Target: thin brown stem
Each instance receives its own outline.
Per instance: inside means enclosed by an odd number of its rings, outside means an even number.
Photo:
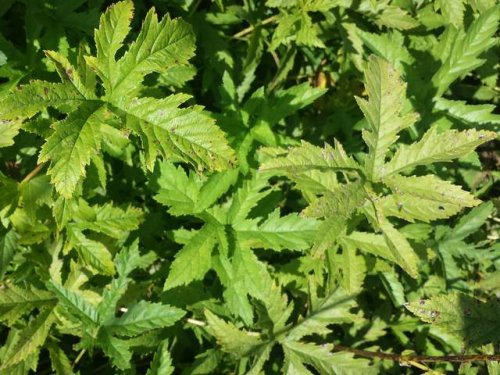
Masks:
[[[234,34],[232,38],[238,39],[243,37],[252,32],[256,27],[257,26],[252,25]],[[277,18],[276,14],[265,19],[256,25],[259,26],[263,26],[273,22],[277,19]]]
[[[500,361],[500,355],[496,354],[490,355],[485,354],[467,355],[454,355],[436,356],[414,355],[404,355],[380,352],[368,351],[360,349],[352,348],[339,345],[335,345],[334,351],[343,351],[350,352],[359,356],[371,358],[377,358],[400,362],[465,362],[488,361]]]
[[[29,181],[33,178],[42,170],[45,165],[45,163],[40,163],[42,164],[38,164],[32,171],[27,174],[21,182],[21,184],[27,183]]]

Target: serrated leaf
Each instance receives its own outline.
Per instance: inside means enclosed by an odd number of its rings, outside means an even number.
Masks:
[[[104,329],[99,331],[98,341],[100,346],[105,354],[111,359],[113,365],[122,370],[130,369],[131,365],[131,360],[132,354],[129,347],[127,341],[114,337],[106,330]]]
[[[117,51],[121,48],[126,37],[130,30],[130,24],[133,14],[133,3],[130,1],[121,1],[110,6],[100,19],[99,28],[95,30],[95,39],[97,54],[96,61],[103,80],[106,91],[110,91],[112,87],[110,80],[114,71],[116,62],[115,59]]]
[[[362,289],[364,280],[366,276],[367,267],[364,258],[356,253],[356,247],[347,243],[342,245],[342,254],[339,256],[334,258],[337,263],[336,267],[340,272],[339,278],[340,280],[340,285],[350,294],[354,294],[359,293]]]
[[[21,123],[7,120],[0,120],[0,148],[6,147],[10,146],[14,144],[14,139],[17,135],[21,126]]]
[[[88,266],[96,271],[105,275],[115,275],[115,268],[112,260],[112,256],[108,249],[100,242],[87,238],[84,234],[74,227],[70,227],[68,231],[69,237],[71,242],[78,252],[79,255],[86,266]]]
[[[16,321],[20,316],[32,310],[37,307],[41,307],[52,304],[56,302],[55,296],[45,290],[41,290],[31,287],[22,288],[12,283],[3,283],[0,289],[0,321],[6,320],[12,322]]]
[[[433,125],[424,135],[421,140],[410,145],[401,145],[393,157],[382,169],[381,177],[388,176],[403,170],[409,170],[418,165],[424,165],[437,162],[447,162],[465,155],[474,150],[477,146],[496,138],[496,133],[487,131],[483,131],[472,129],[460,132],[456,130],[449,130],[442,133],[437,133],[437,127]]]
[[[441,96],[448,88],[453,81],[483,64],[484,60],[478,58],[482,53],[497,44],[494,35],[498,28],[498,24],[500,17],[500,6],[496,5],[480,14],[478,18],[470,25],[466,32],[460,30],[456,35],[451,49],[441,68],[434,74],[432,81],[438,89],[435,96]]]
[[[104,324],[111,333],[122,336],[136,336],[150,330],[167,327],[172,325],[186,314],[184,311],[178,308],[158,303],[152,303],[140,300],[137,304],[131,306],[121,317],[108,320]]]
[[[233,194],[230,206],[227,212],[227,222],[235,224],[245,220],[253,207],[272,192],[265,176],[258,174],[249,179],[244,181],[241,187]]]
[[[59,303],[84,322],[90,326],[94,326],[98,324],[100,320],[97,310],[81,295],[65,288],[61,285],[51,281],[47,283],[47,287],[55,294],[59,301]]]
[[[87,207],[90,209],[83,209],[79,206],[80,210],[75,218],[76,225],[75,226],[82,230],[88,229],[96,232],[103,233],[111,237],[119,239],[123,237],[129,232],[137,229],[143,216],[141,210],[130,206],[125,209],[120,208],[108,203],[100,206]]]
[[[4,97],[0,102],[0,119],[7,120],[15,120],[13,119],[23,120],[31,117],[43,110],[49,107],[59,108],[65,106],[72,108],[81,105],[86,105],[87,99],[72,87],[68,85],[60,83],[52,83],[43,81],[35,80],[26,85],[21,86],[15,91]]]
[[[443,111],[451,117],[464,123],[472,125],[479,124],[489,126],[496,126],[500,125],[500,115],[494,113],[495,107],[494,105],[486,104],[468,104],[464,101],[454,100],[449,100],[444,98],[440,98],[435,101],[435,110]]]
[[[305,250],[311,245],[315,237],[316,232],[319,223],[313,219],[300,217],[296,214],[291,214],[281,217],[278,209],[268,216],[266,220],[259,224],[255,220],[251,220],[240,222],[232,227],[238,232],[238,237],[243,244],[252,248],[267,248],[279,251],[284,249],[295,250]]]
[[[167,15],[160,22],[155,12],[152,8],[147,14],[142,25],[141,31],[126,53],[115,64],[109,77],[112,89],[108,94],[112,101],[120,100],[121,96],[134,94],[138,89],[137,82],[142,82],[145,75],[152,72],[161,72],[174,65],[185,64],[194,55],[194,34],[190,27],[185,21],[178,19],[173,20]],[[125,22],[121,22],[119,38],[122,38]]]
[[[174,368],[172,365],[172,359],[170,354],[168,350],[168,345],[167,341],[163,341],[159,346],[157,351],[156,351],[150,366],[146,374],[147,375],[170,375],[174,372]]]
[[[456,28],[460,28],[463,24],[463,20],[465,7],[464,0],[441,0],[438,2],[441,12],[441,13],[448,23],[453,24]]]
[[[418,278],[418,265],[420,261],[416,253],[402,233],[397,230],[388,220],[382,219],[379,223],[380,228],[383,232],[383,236],[397,264],[413,278]]]
[[[370,131],[363,131],[363,138],[369,148],[369,152],[365,162],[365,167],[368,177],[374,181],[380,180],[381,171],[385,161],[385,157],[390,147],[398,138],[397,134],[403,129],[412,125],[417,119],[417,115],[413,113],[404,114],[404,102],[406,85],[392,66],[384,60],[375,56],[371,56],[368,63],[368,67],[365,73],[366,89],[370,100],[356,98],[358,104],[365,116],[370,126]]]
[[[394,262],[396,259],[393,254],[391,250],[387,244],[383,236],[378,234],[355,231],[346,236],[342,236],[342,240],[352,244],[357,248],[361,250]]]
[[[193,237],[177,254],[170,268],[170,271],[164,286],[164,290],[170,289],[180,285],[186,285],[193,281],[202,279],[211,266],[211,257],[212,251],[216,243],[214,228],[209,225],[207,225],[197,232]]]
[[[257,335],[249,333],[239,329],[231,323],[228,323],[219,318],[208,310],[205,310],[205,314],[210,332],[216,337],[218,343],[222,348],[222,350],[231,354],[238,358],[248,355],[252,351],[256,349],[262,343],[260,339]]]
[[[70,375],[74,374],[71,363],[69,359],[63,350],[57,344],[52,342],[54,340],[50,340],[47,346],[49,353],[51,361],[52,370],[58,375]]]
[[[335,142],[335,149],[326,143],[323,149],[301,140],[301,145],[284,150],[285,156],[277,157],[264,163],[260,167],[261,172],[271,170],[287,174],[306,172],[312,169],[324,171],[349,170],[361,170],[361,167],[351,158],[347,155],[340,143]]]
[[[234,161],[234,153],[225,140],[224,133],[214,124],[214,120],[202,111],[201,107],[179,108],[190,96],[183,94],[176,94],[163,99],[147,98],[135,98],[131,100],[125,97],[114,103],[119,109],[137,121],[136,130],[142,138],[143,145],[147,152],[148,168],[152,168],[154,160],[159,152],[166,158],[170,158],[174,156],[199,168],[207,167],[216,170],[226,169]]]
[[[282,346],[285,352],[285,356],[289,356],[292,352],[301,362],[309,364],[322,374],[328,374],[335,375],[340,374],[353,375],[361,373],[374,374],[378,372],[376,368],[368,366],[370,363],[368,359],[354,359],[352,353],[332,353],[334,346],[331,344],[322,344],[321,346],[311,343],[291,342],[287,342]]]
[[[393,194],[382,198],[377,203],[381,207],[385,216],[395,216],[410,221],[419,220],[427,222],[439,219],[447,218],[456,214],[466,207],[473,207],[480,203],[472,194],[461,189],[461,187],[440,179],[434,175],[405,177],[398,175],[394,175],[383,181],[393,192]]]
[[[19,338],[15,341],[15,345],[11,347],[7,347],[0,369],[5,369],[17,364],[26,359],[31,355],[38,352],[39,348],[44,344],[50,330],[56,319],[55,315],[53,313],[53,308],[44,308],[19,334]]]
[[[100,124],[106,121],[108,111],[105,107],[97,105],[85,105],[80,107],[78,111],[72,113],[65,119],[54,124],[54,133],[47,139],[40,152],[39,157],[39,163],[51,161],[48,172],[57,191],[66,198],[71,198],[75,189],[81,178],[85,176],[85,167],[89,164],[93,154],[100,151],[102,136],[100,130]]]
[[[282,341],[287,343],[299,340],[308,335],[313,333],[321,335],[330,333],[329,325],[334,324],[358,322],[363,321],[360,317],[349,311],[356,306],[355,295],[351,294],[340,288],[337,288],[320,302],[317,307],[294,326],[287,334]]]
[[[485,344],[490,342],[497,343],[500,336],[500,323],[498,319],[498,313],[500,306],[497,300],[492,299],[484,303],[476,299],[457,292],[448,294],[435,296],[430,299],[417,301],[411,303],[406,305],[407,309],[416,315],[425,322],[435,324],[447,332],[457,335],[463,339],[467,344],[475,346]]]

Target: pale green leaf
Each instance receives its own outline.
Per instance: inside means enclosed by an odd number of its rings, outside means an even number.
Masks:
[[[384,180],[385,184],[393,191],[393,194],[382,198],[376,203],[381,207],[385,216],[395,216],[409,221],[420,220],[426,222],[450,217],[458,213],[465,207],[473,207],[481,202],[468,192],[461,189],[461,187],[440,179],[434,175],[404,177],[399,175],[394,175]]]
[[[172,325],[186,314],[184,311],[178,308],[158,303],[152,303],[140,300],[137,304],[133,305],[119,318],[113,318],[103,323],[109,331],[117,335],[124,336],[135,336],[141,334],[150,330],[167,327]]]
[[[362,255],[358,255],[356,252],[356,248],[353,244],[345,243],[342,247],[342,254],[334,258],[335,263],[337,261],[336,268],[339,272],[340,285],[350,294],[355,294],[361,292],[366,274],[367,269],[365,260]]]
[[[383,168],[382,177],[391,175],[400,171],[410,169],[418,165],[424,165],[437,162],[447,162],[465,155],[472,151],[478,146],[497,137],[495,132],[483,131],[472,129],[460,132],[456,130],[449,130],[442,133],[437,133],[437,127],[433,125],[424,135],[421,140],[410,145],[401,145],[398,149],[394,156]]]
[[[372,233],[354,231],[346,236],[342,236],[342,240],[352,244],[361,251],[365,251],[379,257],[395,262],[396,259],[391,250],[387,244],[383,236]]]
[[[498,318],[498,312],[500,308],[499,302],[495,299],[491,299],[486,302],[482,302],[476,299],[457,292],[448,294],[435,296],[430,299],[416,301],[406,305],[407,308],[425,322],[435,324],[447,332],[458,336],[470,345],[476,346],[491,342],[497,343],[500,336],[500,322]]]
[[[374,374],[379,373],[375,367],[371,367],[368,359],[355,359],[351,353],[332,353],[334,346],[331,344],[326,344],[318,345],[310,343],[292,342],[287,342],[282,346],[285,352],[285,356],[291,352],[303,362],[313,366],[319,373],[323,374],[338,375],[336,374],[355,375],[362,373],[365,374]]]
[[[410,16],[406,11],[402,9],[398,6],[388,6],[383,8],[383,11],[377,16],[376,23],[380,26],[385,26],[391,28],[395,28],[401,30],[405,30],[414,28],[419,26],[419,22]]]
[[[46,346],[49,352],[51,362],[52,370],[58,375],[70,375],[74,374],[71,363],[69,359],[63,349],[59,347],[59,343],[55,343],[51,339]]]
[[[447,21],[449,23],[453,25],[457,28],[462,27],[463,23],[464,14],[465,8],[464,0],[439,0],[437,4],[439,5],[441,12],[443,16]]]
[[[134,269],[139,268],[144,269],[151,265],[156,259],[156,255],[152,252],[149,252],[142,256],[139,251],[139,241],[135,240],[130,246],[124,248],[115,256],[114,261],[116,268],[117,272],[121,277],[125,277],[129,275]]]
[[[193,281],[202,279],[211,266],[211,257],[212,251],[216,243],[216,235],[213,227],[207,225],[198,231],[184,247],[177,253],[173,262],[172,262],[168,276],[164,286],[165,290],[173,288],[180,285],[186,285]]]
[[[419,258],[407,240],[388,220],[383,219],[379,221],[380,230],[382,230],[384,238],[397,264],[413,278],[417,278],[418,272]]]
[[[0,120],[0,148],[6,147],[10,146],[14,144],[14,139],[17,135],[22,123],[8,120]],[[1,106],[1,101],[0,104]]]
[[[238,358],[248,355],[250,353],[262,344],[259,336],[254,333],[244,331],[239,329],[231,323],[228,323],[219,318],[208,310],[205,310],[205,314],[210,332],[216,337],[218,343],[222,348],[222,350],[231,354]]]
[[[369,148],[369,152],[365,162],[365,167],[368,177],[375,181],[380,179],[382,170],[389,147],[398,139],[398,133],[403,129],[413,125],[417,118],[416,113],[404,113],[404,104],[406,85],[392,66],[384,60],[371,55],[365,75],[366,87],[369,97],[369,101],[357,97],[356,99],[368,122],[370,127],[368,131],[363,131],[363,138]]]
[[[282,151],[282,155],[263,163],[260,168],[261,172],[271,170],[286,174],[294,174],[303,172],[307,172],[312,169],[324,171],[349,170],[360,170],[361,168],[354,160],[347,155],[340,143],[335,142],[335,148],[327,144],[322,148],[310,144],[304,141],[302,141],[300,146],[290,148]]]
[[[441,96],[448,88],[453,81],[483,64],[484,60],[478,58],[482,53],[497,44],[494,35],[498,28],[498,22],[500,18],[500,6],[496,5],[480,14],[478,18],[470,25],[466,32],[460,30],[456,35],[450,52],[440,69],[433,76],[432,81],[437,89],[436,96]]]
[[[243,245],[255,248],[266,248],[279,251],[284,249],[293,250],[305,250],[310,247],[315,237],[316,232],[319,223],[313,219],[301,217],[296,214],[291,214],[284,216],[280,216],[279,210],[276,210],[268,216],[266,220],[259,224],[254,220],[241,221],[233,226],[238,233],[238,237]]]

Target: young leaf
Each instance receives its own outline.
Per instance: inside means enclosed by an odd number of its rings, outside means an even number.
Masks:
[[[392,66],[383,59],[371,56],[369,60],[368,67],[365,75],[366,79],[366,87],[369,97],[368,101],[361,98],[356,99],[370,126],[370,131],[363,131],[363,138],[369,149],[369,153],[366,159],[365,164],[366,173],[371,180],[376,181],[381,177],[381,171],[385,161],[385,157],[390,147],[398,138],[397,134],[403,129],[412,125],[417,119],[417,115],[413,113],[404,114],[404,102],[406,86]]]
[[[158,349],[155,353],[153,360],[146,374],[147,375],[170,375],[174,372],[174,368],[172,365],[172,359],[170,354],[168,350],[168,343],[165,339],[159,346]]]

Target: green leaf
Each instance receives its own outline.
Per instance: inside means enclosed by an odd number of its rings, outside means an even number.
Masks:
[[[194,235],[191,239],[177,254],[172,264],[166,282],[165,280],[164,290],[170,289],[180,285],[186,285],[193,281],[202,279],[211,266],[211,257],[212,251],[216,243],[215,229],[211,225],[206,225]]]
[[[381,178],[405,170],[409,170],[418,165],[424,165],[437,162],[447,162],[465,155],[474,150],[477,146],[496,138],[496,133],[487,131],[483,131],[472,129],[460,132],[455,130],[449,130],[442,133],[437,133],[437,127],[433,125],[424,135],[421,140],[410,145],[401,145],[393,157],[383,168]]]
[[[486,202],[471,210],[467,215],[463,216],[453,228],[445,236],[445,240],[461,240],[467,237],[477,231],[486,221],[489,216],[493,214],[494,207],[492,202]]]
[[[54,124],[54,133],[47,140],[41,150],[39,157],[39,163],[51,161],[48,173],[51,177],[52,182],[59,193],[66,198],[71,198],[81,178],[85,176],[85,168],[90,162],[91,158],[95,153],[100,151],[102,138],[100,130],[100,124],[106,121],[108,114],[106,107],[95,105],[85,105],[80,107],[78,111],[72,113],[65,119]]]
[[[174,372],[174,368],[172,365],[172,359],[170,354],[168,350],[168,343],[165,339],[159,346],[158,349],[155,353],[154,357],[148,370],[146,375],[170,375]]]
[[[342,247],[342,254],[334,258],[337,263],[337,270],[340,271],[340,285],[350,294],[355,294],[362,291],[363,283],[366,276],[367,267],[364,258],[356,253],[356,247],[346,242]]]
[[[315,237],[316,231],[318,227],[318,222],[313,219],[300,217],[296,214],[291,214],[281,217],[278,209],[268,216],[266,220],[259,224],[254,220],[243,221],[233,226],[238,233],[238,237],[242,244],[254,248],[267,248],[279,251],[284,249],[295,250],[305,250],[310,247]]]
[[[205,314],[210,332],[216,337],[218,343],[222,348],[223,351],[230,353],[237,358],[239,358],[247,355],[257,348],[262,343],[258,335],[253,333],[238,329],[237,327],[230,323],[228,323],[219,318],[208,310],[205,310]]]
[[[413,278],[418,278],[418,272],[419,258],[407,240],[389,221],[382,219],[379,223],[380,228],[383,232],[383,236],[397,264]]]
[[[285,356],[295,355],[297,359],[312,366],[322,374],[328,374],[335,375],[340,374],[353,375],[361,373],[365,374],[374,374],[378,372],[376,368],[371,367],[368,359],[354,359],[352,353],[332,353],[334,346],[331,344],[316,345],[311,343],[287,342],[282,346],[285,352]],[[289,368],[288,373],[292,373]]]
[[[74,374],[71,363],[65,352],[59,347],[60,343],[54,343],[53,340],[50,340],[47,346],[49,353],[51,361],[52,369],[57,375],[70,375]]]
[[[50,280],[47,284],[48,289],[54,293],[58,299],[61,305],[88,325],[93,326],[98,324],[100,320],[97,310],[81,295],[65,288],[63,286]]]
[[[341,236],[342,241],[345,241],[352,244],[357,248],[361,250],[394,262],[396,261],[396,259],[384,238],[383,235],[379,235],[372,233],[354,231],[347,236]]]
[[[282,150],[281,154],[287,154],[284,156],[278,156],[263,163],[260,167],[261,172],[270,170],[286,174],[294,174],[308,171],[314,169],[325,171],[348,170],[360,170],[361,168],[352,158],[348,157],[341,144],[335,141],[335,148],[327,144],[322,148],[310,144],[301,140],[301,145],[296,147],[289,148],[288,150]]]
[[[86,105],[87,99],[83,96],[70,85],[59,83],[52,83],[43,81],[35,80],[26,85],[23,85],[0,100],[0,119],[7,120],[11,120],[15,119],[22,120],[29,118],[49,107],[60,108],[66,106],[73,108],[77,106]]]
[[[469,345],[476,346],[492,342],[497,344],[500,336],[500,323],[498,319],[498,313],[500,306],[499,302],[493,298],[484,303],[476,299],[457,292],[444,295],[435,296],[430,299],[416,301],[406,305],[407,309],[416,315],[425,322],[435,324],[447,332],[451,333],[460,337]]]
[[[368,67],[365,73],[366,87],[369,97],[368,101],[361,98],[356,98],[358,104],[365,116],[370,126],[369,131],[363,131],[363,138],[369,148],[369,152],[365,162],[366,173],[371,180],[376,181],[380,179],[386,155],[390,147],[398,138],[397,134],[403,129],[413,125],[418,118],[415,112],[404,114],[404,104],[406,85],[392,66],[384,60],[375,56],[371,56],[368,63]]]
[[[472,194],[463,190],[458,186],[454,185],[447,181],[444,181],[433,175],[404,177],[399,175],[394,175],[384,180],[385,184],[393,191],[393,194],[382,198],[377,202],[383,211],[385,216],[395,216],[410,221],[419,220],[428,222],[439,219],[447,218],[456,214],[466,207],[473,207],[480,203]]]
[[[14,230],[10,230],[0,237],[0,281],[2,281],[13,257],[16,249],[17,245],[18,236]],[[0,309],[1,312],[1,306]]]
[[[110,358],[114,366],[122,370],[130,369],[131,363],[132,354],[129,349],[130,349],[127,341],[112,336],[107,330],[104,329],[99,331],[98,341],[100,346],[105,354]]]
[[[500,125],[500,115],[493,113],[495,109],[495,105],[485,104],[468,104],[464,101],[450,100],[443,98],[439,98],[435,103],[435,109],[441,111],[445,111],[446,114],[455,119],[471,126],[476,126],[476,124],[486,125],[484,126],[492,127]],[[494,128],[490,129],[494,131]]]
[[[441,10],[441,13],[447,21],[447,22],[451,24],[457,28],[460,28],[463,24],[463,20],[465,8],[464,0],[453,0],[449,1],[445,0],[439,0],[438,4]]]
[[[19,333],[19,337],[12,346],[6,348],[6,354],[4,355],[3,362],[0,366],[0,369],[5,369],[17,364],[26,359],[31,355],[38,352],[40,347],[44,344],[46,339],[53,324],[55,323],[56,317],[53,313],[53,308],[45,308]]]
[[[150,330],[167,327],[172,325],[186,314],[184,311],[178,308],[158,303],[150,303],[142,300],[130,307],[121,317],[108,320],[104,324],[111,333],[122,336],[136,336]]]
[[[216,170],[226,169],[234,161],[234,153],[225,140],[224,133],[214,124],[214,120],[207,115],[199,106],[188,108],[178,108],[190,97],[185,94],[176,94],[163,99],[147,98],[135,98],[131,100],[126,96],[114,103],[120,110],[133,118],[137,122],[136,129],[142,139],[143,145],[147,153],[147,167],[152,170],[154,160],[159,153],[168,158],[176,157],[197,167],[202,168],[206,167]]]
[[[93,240],[87,238],[84,234],[74,227],[70,226],[68,231],[70,242],[76,249],[84,264],[99,273],[106,275],[115,275],[115,268],[112,260],[112,256],[108,249],[100,242]]]
[[[497,39],[493,36],[498,29],[498,24],[500,17],[500,6],[496,5],[480,14],[469,27],[466,32],[461,29],[456,35],[451,50],[438,71],[433,76],[432,81],[437,89],[436,96],[441,96],[448,88],[453,81],[483,64],[484,60],[478,58],[482,53],[495,45]]]
[[[0,321],[14,322],[19,319],[20,316],[29,312],[38,307],[38,308],[53,304],[56,302],[56,298],[49,292],[31,287],[22,288],[12,283],[3,283],[0,289]]]
[[[79,211],[75,217],[76,226],[81,230],[89,229],[96,232],[103,233],[111,237],[119,239],[124,237],[127,233],[138,228],[142,218],[142,212],[139,208],[129,207],[123,209],[108,203],[100,206],[87,206],[84,201],[80,201]]]
[[[138,83],[142,82],[144,76],[152,72],[162,72],[167,70],[170,66],[184,64],[194,55],[194,35],[189,25],[184,21],[177,19],[172,20],[168,15],[160,21],[152,8],[147,14],[142,25],[141,31],[126,53],[114,64],[109,76],[102,75],[110,80],[111,89],[107,94],[112,102],[119,100],[122,96],[131,95],[139,90]],[[113,47],[108,56],[108,61],[114,59],[113,50],[120,44],[129,22],[130,5],[126,3],[121,8],[127,8],[119,17],[126,17],[127,20],[122,19],[118,25],[118,34],[115,38]],[[112,28],[113,24],[109,25],[105,18],[102,24],[107,24],[104,32]],[[112,9],[109,18],[121,9]]]
[[[100,20],[99,27],[95,32],[95,40],[97,53],[96,60],[96,64],[98,67],[107,92],[111,91],[112,87],[110,80],[114,72],[116,62],[115,58],[117,52],[123,45],[125,38],[130,31],[130,24],[133,14],[133,3],[130,1],[123,1],[111,5],[102,16]]]
[[[21,126],[21,123],[8,120],[0,120],[0,148],[6,147],[10,146],[14,144],[14,139],[17,135]]]

